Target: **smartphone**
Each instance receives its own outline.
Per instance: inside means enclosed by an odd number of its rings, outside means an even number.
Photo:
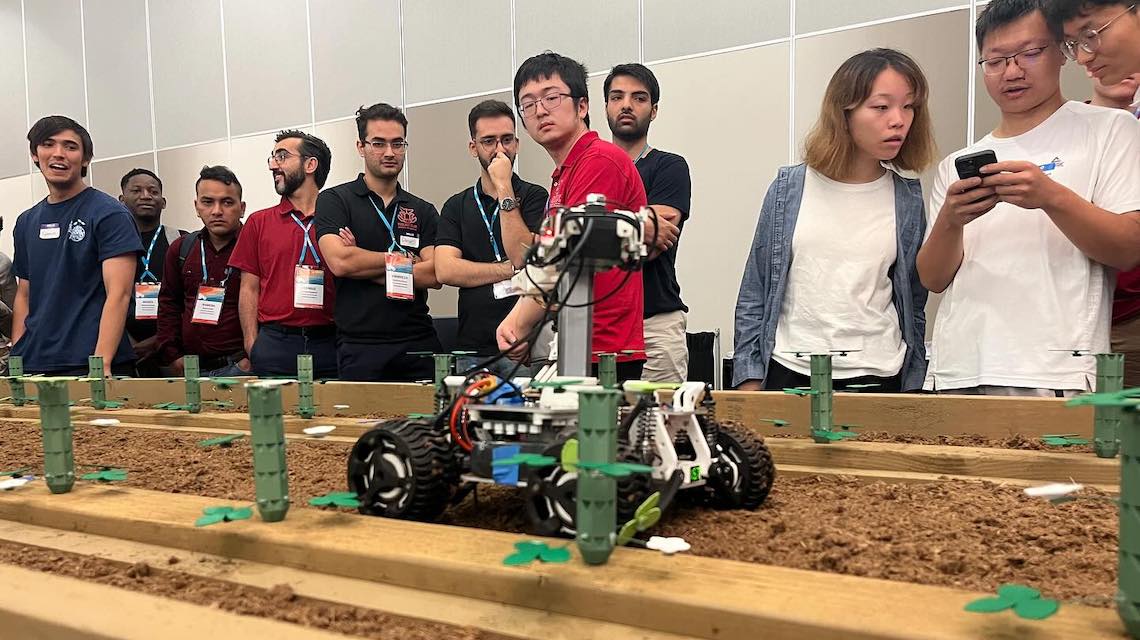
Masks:
[[[973,177],[981,177],[980,168],[997,162],[996,154],[991,150],[984,150],[955,158],[955,165],[959,178],[964,180]]]

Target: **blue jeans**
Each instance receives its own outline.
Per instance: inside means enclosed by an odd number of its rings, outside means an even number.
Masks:
[[[253,375],[251,371],[244,371],[239,368],[236,363],[229,363],[228,365],[209,371],[200,373],[203,377],[220,378],[248,376]]]

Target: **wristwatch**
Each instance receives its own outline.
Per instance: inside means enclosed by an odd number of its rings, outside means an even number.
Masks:
[[[511,197],[507,197],[500,200],[499,205],[501,211],[510,211],[515,210],[518,206],[518,202],[515,198]]]

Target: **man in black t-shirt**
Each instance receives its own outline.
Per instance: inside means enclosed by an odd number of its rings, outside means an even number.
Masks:
[[[337,327],[337,356],[339,379],[358,381],[412,381],[433,378],[433,359],[412,352],[439,352],[441,348],[428,312],[426,289],[440,287],[434,271],[434,251],[439,215],[433,205],[404,190],[397,181],[407,155],[407,119],[400,110],[383,102],[357,111],[358,149],[366,169],[356,180],[322,191],[317,199],[315,215],[319,248],[336,281],[335,319]]]
[[[137,357],[135,374],[140,377],[159,377],[162,373],[155,358],[158,346],[156,342],[159,286],[162,280],[166,253],[170,245],[185,232],[164,225],[160,219],[166,206],[161,179],[152,171],[136,167],[120,178],[121,194],[118,199],[129,210],[141,237],[144,250],[136,262],[135,289],[125,327]]]
[[[643,182],[649,205],[661,217],[682,229],[689,216],[691,189],[689,167],[682,156],[650,147],[647,138],[650,125],[657,115],[660,92],[658,80],[645,65],[631,63],[615,66],[605,80],[606,112],[614,143],[625,150],[633,160]],[[687,379],[688,357],[686,334],[688,309],[682,301],[675,266],[680,237],[665,253],[652,253],[644,269],[644,333],[647,359],[642,372],[643,379],[658,382],[679,382]]]
[[[487,100],[476,105],[469,114],[469,152],[481,165],[480,176],[474,183],[449,198],[443,207],[436,244],[436,273],[441,283],[459,287],[459,324],[457,346],[476,355],[459,357],[458,366],[461,372],[498,351],[495,333],[499,324],[514,306],[517,296],[510,282],[517,269],[522,267],[529,238],[541,225],[548,193],[543,187],[523,181],[512,171],[519,144],[513,110],[506,104],[496,100]],[[515,363],[505,358],[491,365],[490,370],[505,375],[515,369]],[[521,365],[515,375],[530,375],[530,368]]]

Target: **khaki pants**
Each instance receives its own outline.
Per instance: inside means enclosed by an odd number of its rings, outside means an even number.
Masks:
[[[1111,339],[1112,352],[1124,354],[1124,388],[1140,387],[1140,315],[1112,326]]]
[[[686,335],[687,319],[683,311],[682,310],[654,315],[644,320],[644,334],[647,358],[643,370],[642,378],[647,381],[656,382],[682,382],[687,379],[688,361],[688,352]]]

